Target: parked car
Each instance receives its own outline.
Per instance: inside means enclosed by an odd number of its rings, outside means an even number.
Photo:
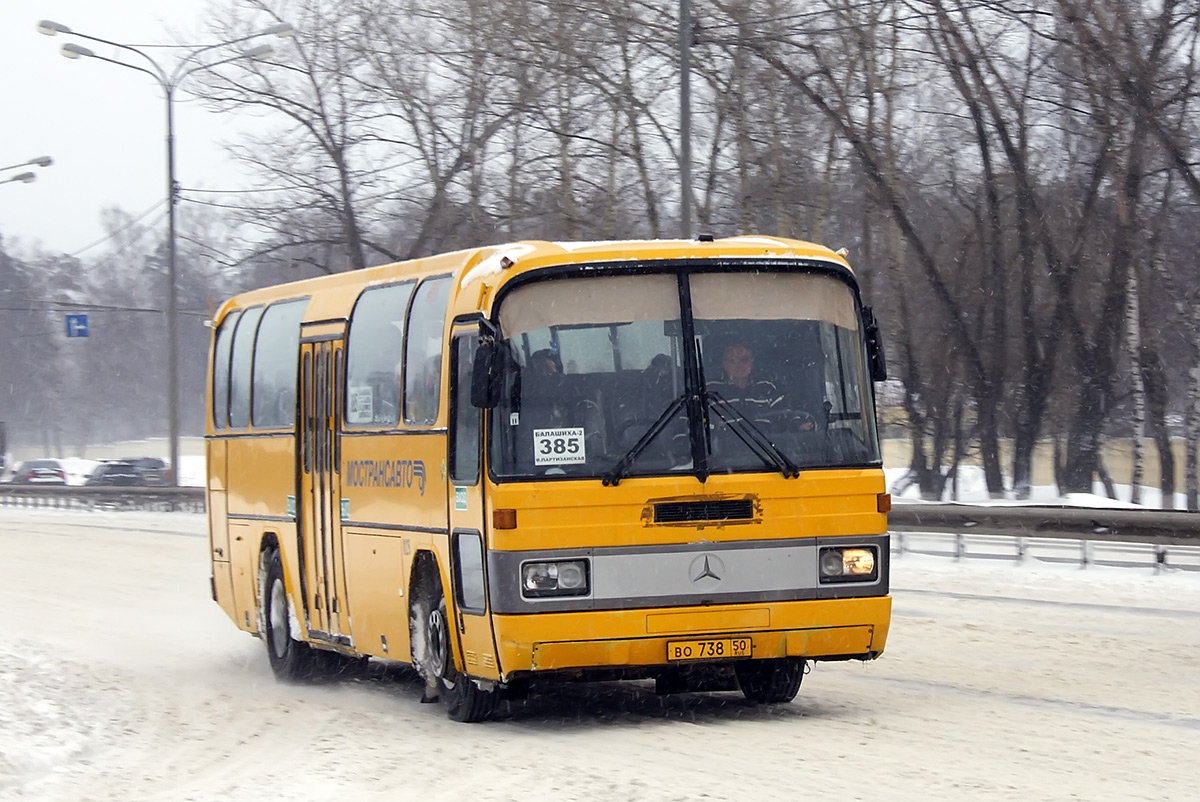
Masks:
[[[149,486],[164,486],[172,484],[172,471],[164,459],[156,457],[138,457],[136,458],[125,458],[121,461],[130,462],[141,476],[141,484]]]
[[[143,484],[142,475],[132,462],[121,460],[110,460],[99,463],[85,481],[85,486],[137,486]]]
[[[63,485],[67,484],[67,476],[66,471],[62,463],[55,459],[37,459],[23,462],[17,466],[10,483],[27,485],[40,484],[48,484]]]

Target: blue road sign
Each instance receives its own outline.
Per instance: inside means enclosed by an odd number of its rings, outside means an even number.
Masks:
[[[84,337],[88,337],[88,318],[86,314],[69,314],[65,316],[66,334],[67,338]]]

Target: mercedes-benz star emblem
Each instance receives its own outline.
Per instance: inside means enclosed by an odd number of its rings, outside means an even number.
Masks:
[[[693,584],[705,588],[714,587],[721,582],[725,573],[725,567],[720,558],[713,554],[706,553],[695,558],[691,563],[689,569],[689,576]]]

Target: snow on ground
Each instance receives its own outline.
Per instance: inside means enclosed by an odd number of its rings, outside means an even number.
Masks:
[[[977,466],[960,466],[958,470],[958,486],[956,494],[948,482],[941,501],[994,505],[1015,504],[1063,505],[1096,508],[1161,509],[1161,489],[1145,486],[1141,487],[1141,500],[1139,504],[1130,503],[1131,486],[1118,484],[1113,486],[1118,499],[1109,499],[1101,482],[1095,482],[1092,494],[1059,494],[1055,486],[1035,486],[1030,488],[1030,496],[1028,500],[993,499],[989,496],[982,468]],[[907,481],[908,469],[903,467],[885,467],[885,480],[889,491],[897,502],[921,502],[919,488]],[[1186,510],[1186,495],[1176,492],[1174,509]]]
[[[0,651],[0,800],[260,800],[264,799],[577,800],[1134,800],[1193,799],[1200,776],[1200,574],[951,560],[908,554],[892,563],[894,613],[887,653],[873,663],[818,664],[792,704],[756,707],[730,692],[657,697],[646,683],[555,686],[502,710],[499,720],[478,726],[450,723],[438,705],[420,705],[421,687],[410,670],[377,665],[357,680],[328,685],[282,685],[273,681],[261,642],[235,629],[211,599],[202,515],[0,509],[0,608],[5,611]]]

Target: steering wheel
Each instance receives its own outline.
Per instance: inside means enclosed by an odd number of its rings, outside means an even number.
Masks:
[[[790,433],[815,431],[819,430],[820,426],[815,416],[806,411],[797,409],[790,409],[770,412],[762,417],[773,430]]]

